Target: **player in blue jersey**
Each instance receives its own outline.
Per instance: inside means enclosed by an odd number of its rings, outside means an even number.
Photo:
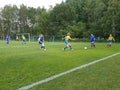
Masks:
[[[95,47],[93,48],[97,47],[95,45],[95,36],[92,34],[91,33],[90,39],[91,43],[91,47]]]
[[[66,50],[66,48],[70,47],[70,50],[72,50],[72,47],[70,43],[69,44],[69,40],[71,40],[70,33],[67,33],[67,36],[65,36],[65,41],[66,47],[65,45],[64,50]]]
[[[47,50],[46,49],[44,43],[44,38],[43,34],[40,34],[38,39],[38,43],[41,45],[41,49]]]
[[[6,44],[9,44],[10,40],[10,36],[7,35],[6,38]]]

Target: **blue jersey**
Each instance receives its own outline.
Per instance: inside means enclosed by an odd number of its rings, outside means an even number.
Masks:
[[[42,44],[44,40],[44,37],[43,36],[39,36],[39,40],[38,38],[39,44]]]
[[[9,42],[10,41],[10,37],[8,36],[6,36],[6,41]]]
[[[91,36],[90,38],[91,42],[95,42],[95,36]]]

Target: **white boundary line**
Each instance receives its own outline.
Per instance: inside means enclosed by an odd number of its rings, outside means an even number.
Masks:
[[[120,52],[118,53],[116,53],[109,56],[105,57],[101,59],[96,60],[87,64],[82,65],[77,67],[64,72],[53,76],[47,78],[34,83],[20,88],[17,90],[27,90],[33,87],[44,83],[52,80],[59,77],[70,73],[77,70],[87,67],[96,63],[107,59],[115,56],[120,54]]]

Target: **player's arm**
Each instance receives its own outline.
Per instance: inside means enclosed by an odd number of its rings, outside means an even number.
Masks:
[[[114,43],[115,41],[114,36],[113,38]]]

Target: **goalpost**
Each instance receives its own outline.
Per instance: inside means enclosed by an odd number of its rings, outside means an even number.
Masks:
[[[27,36],[28,38],[29,43],[30,41],[30,33],[19,33],[21,34],[17,34],[15,35],[19,37],[17,38],[19,38],[23,35]]]

